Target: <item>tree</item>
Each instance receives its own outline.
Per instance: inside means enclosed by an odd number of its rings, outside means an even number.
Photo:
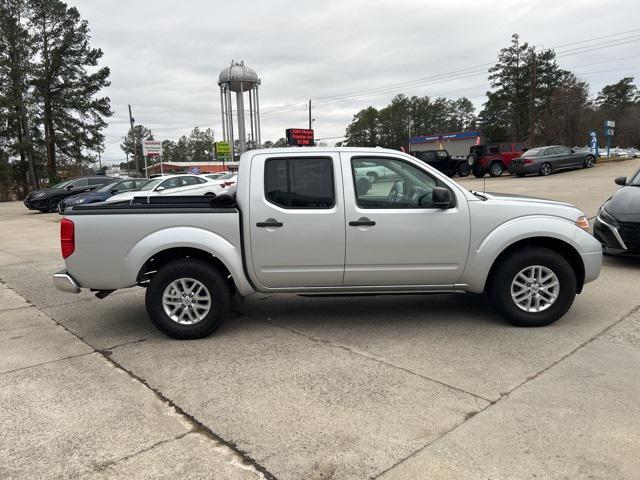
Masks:
[[[153,139],[153,138],[149,129],[142,125],[135,125],[133,129],[129,129],[127,135],[123,138],[123,142],[120,146],[124,153],[129,155],[134,162],[134,169],[137,174],[141,174],[144,166],[142,144],[143,140],[149,139]]]
[[[368,107],[354,115],[352,123],[347,127],[345,137],[345,144],[351,146],[374,147],[378,144],[378,110],[373,107]]]
[[[30,16],[29,23],[33,32],[37,55],[34,67],[34,84],[40,105],[40,114],[45,136],[48,174],[53,181],[57,176],[58,161],[80,161],[88,159],[85,152],[96,148],[104,140],[100,132],[106,125],[104,118],[112,115],[109,97],[98,97],[100,90],[109,85],[109,67],[96,68],[103,54],[101,50],[89,47],[90,35],[87,20],[82,20],[77,9],[69,6],[59,0],[28,0]]]
[[[288,142],[286,138],[280,138],[274,143],[273,144],[273,148],[279,148],[286,147],[288,146]]]
[[[211,161],[214,157],[213,144],[214,146],[214,133],[212,129],[208,128],[203,131],[196,127],[195,127],[190,134],[188,140],[190,145],[189,148],[191,155],[191,161],[198,162],[204,162]]]
[[[633,77],[626,77],[614,84],[605,86],[599,93],[596,99],[596,103],[598,107],[606,112],[610,112],[621,113],[630,106],[640,102],[640,99],[637,87],[635,86]]]
[[[33,188],[38,188],[38,179],[32,137],[32,128],[29,120],[30,116],[28,111],[30,98],[28,89],[29,77],[31,70],[30,60],[33,54],[29,33],[24,26],[22,20],[23,4],[22,0],[4,0],[0,5],[0,86],[0,120],[5,126],[2,132],[2,136],[8,149],[19,155],[20,159],[20,169],[23,173],[21,180],[24,195],[29,182]],[[10,153],[5,151],[4,158],[8,169]],[[28,170],[30,182],[26,179]]]

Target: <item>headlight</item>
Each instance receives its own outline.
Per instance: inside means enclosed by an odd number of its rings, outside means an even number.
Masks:
[[[605,210],[604,206],[599,210],[597,215],[601,221],[610,225],[613,227],[618,228],[619,224],[617,220],[609,213]]]
[[[590,230],[590,226],[588,220],[585,216],[581,216],[576,220],[575,224],[579,227],[587,232],[591,231]]]
[[[79,199],[74,201],[73,204],[80,204],[84,202],[85,201],[84,197],[83,199]]]

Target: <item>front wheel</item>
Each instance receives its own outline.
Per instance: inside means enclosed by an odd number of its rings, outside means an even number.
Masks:
[[[229,313],[231,294],[229,286],[222,274],[212,265],[200,259],[184,258],[168,262],[152,277],[147,289],[145,298],[146,310],[152,322],[161,332],[175,339],[196,339],[206,337],[219,328]]]
[[[586,168],[592,168],[595,164],[595,158],[592,156],[590,155],[585,158],[583,167]]]
[[[471,168],[468,162],[460,162],[460,163],[457,168],[457,174],[461,177],[465,177],[469,175]]]
[[[47,204],[47,209],[46,211],[50,212],[54,212],[58,210],[58,205],[61,200],[60,198],[54,197],[49,200]]]
[[[512,253],[498,264],[487,284],[487,292],[493,306],[500,315],[514,325],[524,327],[538,327],[551,324],[563,316],[572,305],[577,291],[577,282],[574,270],[564,257],[551,249],[540,247],[524,247],[522,250]]]
[[[473,175],[477,178],[483,178],[485,174],[485,172],[479,169],[473,168],[472,171]]]

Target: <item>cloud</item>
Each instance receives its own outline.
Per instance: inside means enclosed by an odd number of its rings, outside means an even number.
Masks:
[[[388,89],[366,94],[365,90],[437,75],[495,61],[499,49],[507,45],[512,34],[518,32],[524,40],[545,48],[637,28],[635,19],[640,13],[640,5],[630,0],[621,1],[610,11],[598,1],[514,1],[474,2],[457,0],[438,3],[408,0],[383,1],[369,0],[306,2],[283,0],[232,2],[185,0],[181,2],[162,0],[109,1],[81,0],[70,1],[90,23],[93,45],[104,50],[103,64],[110,67],[112,85],[106,91],[115,113],[106,132],[107,144],[103,158],[108,162],[120,162],[125,158],[118,145],[128,129],[128,104],[132,105],[136,122],[150,127],[156,138],[174,139],[197,126],[211,126],[221,136],[218,74],[232,58],[243,60],[261,76],[262,139],[282,138],[285,128],[307,126],[306,101],[314,99],[314,127],[318,138],[341,136],[355,113],[368,105],[383,106],[396,94],[468,97],[479,107],[488,86],[486,73],[437,79],[407,88]],[[563,68],[579,67],[578,74],[592,85],[592,92],[626,75],[640,75],[637,58],[608,62],[614,58],[634,56],[639,41],[600,50],[569,55],[560,59]]]

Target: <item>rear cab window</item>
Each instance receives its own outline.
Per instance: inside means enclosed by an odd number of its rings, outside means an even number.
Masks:
[[[331,158],[318,157],[306,158],[270,158],[265,161],[264,188],[266,200],[279,207],[290,209],[331,209],[335,204],[335,197],[333,163]]]

